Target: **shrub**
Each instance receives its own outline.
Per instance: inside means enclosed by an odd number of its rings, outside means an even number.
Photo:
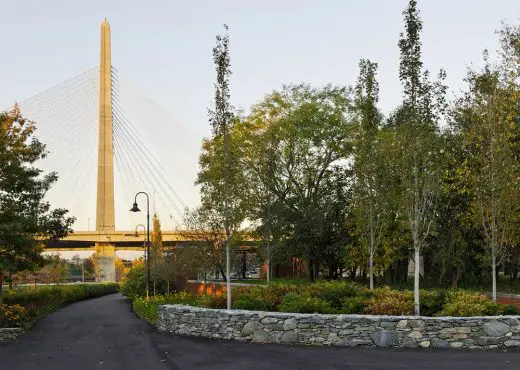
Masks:
[[[5,303],[10,304],[19,304],[23,306],[28,304],[45,305],[55,305],[60,306],[64,304],[73,302],[84,299],[93,298],[118,292],[119,284],[115,283],[105,283],[103,284],[86,284],[64,285],[47,286],[25,287],[21,287],[8,291],[4,298]]]
[[[328,302],[317,297],[313,297],[307,293],[299,294],[292,292],[286,294],[280,306],[279,307],[279,311],[283,312],[304,313],[321,313],[325,314],[332,313],[336,313],[336,310],[333,309]]]
[[[236,309],[302,313],[396,315],[413,315],[413,291],[400,291],[385,287],[371,291],[362,285],[345,281],[320,281],[313,283],[277,281],[267,286],[233,287],[232,306]],[[421,312],[424,316],[444,315],[457,316],[490,315],[507,314],[511,315],[520,314],[520,308],[497,304],[484,295],[466,291],[420,290]],[[178,293],[166,296],[157,296],[148,301],[137,298],[145,293],[145,281],[144,268],[139,266],[133,270],[135,278],[130,272],[122,288],[123,293],[134,299],[134,309],[139,316],[151,322],[157,319],[157,306],[161,304],[182,304],[219,309],[226,309],[226,294],[218,296],[193,296],[187,293]]]
[[[345,297],[342,302],[342,305],[340,309],[340,313],[345,314],[358,314],[362,313],[369,303],[368,298],[361,296],[355,297]]]
[[[163,304],[177,304],[192,305],[196,305],[197,297],[196,297],[191,294],[187,292],[179,292],[171,294],[164,296],[160,296],[158,297],[162,297]]]
[[[17,304],[11,305],[2,304],[0,307],[0,328],[5,327],[18,327],[22,326],[24,318],[25,308]]]
[[[61,307],[74,302],[117,292],[119,287],[118,283],[108,283],[104,284],[85,284],[46,286],[28,287],[21,287],[8,291],[3,299],[7,305],[19,305],[24,308],[23,323],[21,326],[30,326],[39,319]],[[0,327],[8,325],[6,321],[0,323]]]
[[[372,292],[374,296],[367,301],[367,305],[363,312],[367,314],[380,315],[408,315],[413,314],[414,310],[413,297],[413,292],[409,291],[399,291],[393,290],[388,287],[376,289]]]
[[[334,309],[343,309],[345,297],[346,298],[359,296],[366,297],[368,290],[364,287],[355,283],[344,281],[329,281],[325,282],[317,283],[311,295],[316,296],[328,302]]]
[[[155,324],[158,320],[158,306],[166,304],[179,304],[196,306],[199,305],[196,297],[186,292],[180,292],[164,296],[160,295],[153,296],[148,300],[144,297],[135,297],[132,302],[132,309],[139,317],[153,324]]]
[[[223,309],[227,308],[227,299],[225,293],[224,295],[216,296],[211,296],[201,297],[202,303],[205,307],[219,309]]]
[[[437,314],[442,308],[445,301],[446,296],[444,291],[440,290],[420,290],[420,307],[421,315],[426,316],[433,316]]]
[[[127,273],[121,285],[121,292],[126,296],[131,299],[138,297],[146,296],[146,270],[144,265],[135,265],[130,268]]]
[[[149,302],[143,297],[135,297],[132,302],[132,308],[135,313],[142,319],[149,322],[155,324],[158,320],[158,313],[157,309],[159,303],[151,301],[156,297],[153,297]]]
[[[264,287],[250,287],[248,288],[241,288],[233,290],[233,307],[239,309],[270,311],[276,311],[278,306],[282,301],[284,293],[279,288],[271,289]]]
[[[284,285],[280,284],[276,284],[274,285],[270,285],[265,288],[257,288],[259,289],[263,289],[262,293],[262,297],[269,303],[271,310],[276,311],[287,293],[296,291],[299,287],[295,285],[291,285],[287,284]]]
[[[286,278],[272,279],[269,283],[269,285],[281,285],[285,286],[289,285],[294,287],[299,286],[312,285],[313,283],[309,280],[304,278],[300,278],[294,277],[296,278]]]
[[[510,304],[508,305],[503,305],[503,315],[520,315],[520,308],[516,306]]]
[[[265,301],[260,298],[255,297],[247,295],[245,295],[237,298],[233,303],[233,308],[237,309],[250,310],[272,311],[270,302]]]
[[[487,295],[476,292],[457,290],[447,292],[446,297],[446,302],[441,311],[436,314],[439,316],[475,316],[498,315],[503,314],[507,307],[499,304],[491,300]]]

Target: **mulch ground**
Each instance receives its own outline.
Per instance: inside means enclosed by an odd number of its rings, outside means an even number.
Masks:
[[[503,304],[510,304],[520,308],[520,296],[513,296],[505,295],[503,296],[498,296],[497,298],[497,302]]]

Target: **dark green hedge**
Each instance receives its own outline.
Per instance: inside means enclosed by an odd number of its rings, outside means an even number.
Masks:
[[[101,284],[85,284],[63,285],[47,286],[25,287],[18,287],[5,293],[4,300],[4,304],[11,305],[21,305],[24,309],[24,314],[17,326],[29,327],[38,320],[48,314],[58,309],[74,302],[102,296],[115,293],[119,291],[119,284],[115,283],[105,283]]]

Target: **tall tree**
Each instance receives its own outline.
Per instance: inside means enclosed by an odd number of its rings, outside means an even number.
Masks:
[[[263,134],[258,135],[276,121],[276,117],[266,116],[254,107],[251,115],[243,120],[240,125],[240,136],[238,140],[243,149],[244,167],[245,175],[254,186],[247,191],[248,198],[245,204],[247,211],[247,218],[254,221],[255,234],[263,240],[264,251],[259,250],[259,254],[267,263],[266,276],[268,282],[271,278],[273,249],[276,245],[273,238],[273,224],[275,220],[277,202],[273,192],[274,170],[276,162],[278,139],[273,135],[275,131],[271,130]]]
[[[446,164],[443,172],[441,190],[439,194],[436,221],[436,228],[429,239],[429,244],[424,257],[427,262],[429,278],[436,280],[438,285],[444,285],[448,283],[454,288],[458,288],[462,284],[475,283],[481,276],[481,268],[478,262],[481,258],[481,246],[483,239],[476,225],[472,222],[470,197],[468,191],[466,173],[463,169],[467,153],[462,135],[454,130],[446,130],[442,135],[446,157]]]
[[[124,260],[117,256],[116,256],[114,264],[115,266],[116,281],[119,282],[123,281],[128,270],[124,263]]]
[[[413,242],[415,268],[414,275],[414,298],[415,314],[420,315],[419,287],[420,281],[420,261],[421,249],[431,230],[435,212],[436,199],[440,183],[439,150],[438,121],[446,108],[445,97],[446,87],[441,83],[446,74],[441,70],[439,82],[431,83],[428,71],[423,71],[423,64],[421,58],[421,44],[420,35],[423,28],[416,0],[410,0],[408,5],[404,12],[405,32],[400,34],[399,46],[401,54],[400,61],[399,76],[403,86],[403,103],[394,116],[396,141],[399,152],[397,158],[399,170],[400,192],[400,202],[403,213],[407,219]]]
[[[467,79],[470,90],[458,101],[456,111],[456,124],[463,137],[465,151],[469,154],[461,167],[468,187],[474,218],[484,233],[492,275],[492,289],[493,299],[496,300],[496,292],[497,268],[507,255],[507,251],[513,244],[512,237],[519,213],[520,185],[520,164],[515,156],[515,137],[518,132],[517,119],[520,115],[517,97],[518,88],[516,76],[510,74],[504,65],[492,66],[485,51],[485,68],[479,72],[469,71]]]
[[[98,261],[95,254],[94,254],[83,260],[86,275],[91,278],[95,280],[93,281],[99,282],[100,267]]]
[[[203,207],[215,209],[222,219],[222,224],[226,237],[226,267],[227,289],[227,308],[231,310],[230,253],[230,240],[233,227],[240,222],[234,216],[235,204],[234,190],[237,184],[235,176],[237,172],[237,148],[232,144],[231,132],[234,119],[234,109],[230,101],[230,93],[229,82],[231,74],[230,61],[228,26],[224,25],[226,35],[217,35],[216,39],[217,43],[213,50],[213,58],[217,76],[215,86],[214,109],[209,110],[209,121],[212,128],[212,139],[205,142],[205,151],[201,157],[201,168],[197,182],[201,186]]]
[[[156,294],[157,284],[157,280],[164,280],[164,273],[163,269],[164,255],[161,226],[160,220],[157,214],[155,213],[152,220],[153,230],[151,240],[152,246],[151,244],[150,259],[152,268],[152,272],[153,288],[154,295]]]
[[[43,263],[41,252],[46,242],[60,238],[68,234],[75,218],[67,217],[67,209],[52,209],[49,203],[44,198],[53,183],[57,181],[56,173],[43,174],[42,170],[35,167],[36,162],[46,156],[45,146],[34,136],[36,127],[34,123],[27,120],[23,117],[17,105],[12,111],[0,113],[0,303],[2,303],[2,285],[4,272],[12,273],[26,269],[30,269]]]
[[[321,268],[331,278],[336,277],[348,235],[345,231],[345,215],[349,210],[351,179],[348,159],[351,154],[354,136],[353,111],[348,89],[339,87],[327,86],[321,89],[315,89],[305,85],[285,86],[282,91],[275,91],[254,107],[251,114],[242,121],[249,135],[243,144],[248,154],[245,158],[254,192],[262,192],[255,199],[261,199],[266,189],[273,197],[269,202],[270,210],[269,225],[270,233],[283,234],[284,249],[290,257],[304,257],[308,263],[310,278],[314,279]],[[256,218],[266,221],[265,208],[260,207]],[[257,168],[264,168],[259,171],[250,171]],[[263,184],[259,188],[257,182]]]
[[[186,210],[183,221],[186,226],[187,230],[183,232],[183,237],[187,239],[199,242],[199,249],[204,252],[201,255],[199,272],[206,274],[217,271],[222,275],[224,281],[227,281],[227,276],[224,270],[225,258],[223,238],[223,233],[221,219],[215,210],[202,207],[191,210]]]
[[[358,135],[355,150],[354,181],[354,212],[361,232],[363,245],[368,246],[369,258],[369,283],[370,289],[374,289],[374,256],[376,247],[380,244],[389,208],[386,199],[389,191],[385,173],[384,155],[379,144],[379,133],[382,117],[377,108],[379,85],[376,79],[377,65],[369,60],[361,60],[359,64],[360,72],[355,90],[355,104],[359,121],[358,128]]]
[[[48,257],[44,259],[44,266],[38,271],[36,275],[39,282],[50,284],[49,283],[55,284],[64,282],[69,276],[70,272],[69,266],[66,260],[59,258],[61,257],[57,254]]]

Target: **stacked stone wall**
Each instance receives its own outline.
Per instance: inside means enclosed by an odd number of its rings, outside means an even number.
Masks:
[[[23,332],[21,328],[0,328],[0,342],[9,340],[14,339]]]
[[[453,317],[378,316],[364,315],[338,315],[304,314],[235,310],[222,310],[176,305],[159,306],[159,318],[158,327],[161,331],[184,335],[199,336],[220,339],[229,339],[262,343],[278,343],[351,347],[355,346],[459,348],[487,348],[520,347],[520,316],[470,317],[465,318]]]

